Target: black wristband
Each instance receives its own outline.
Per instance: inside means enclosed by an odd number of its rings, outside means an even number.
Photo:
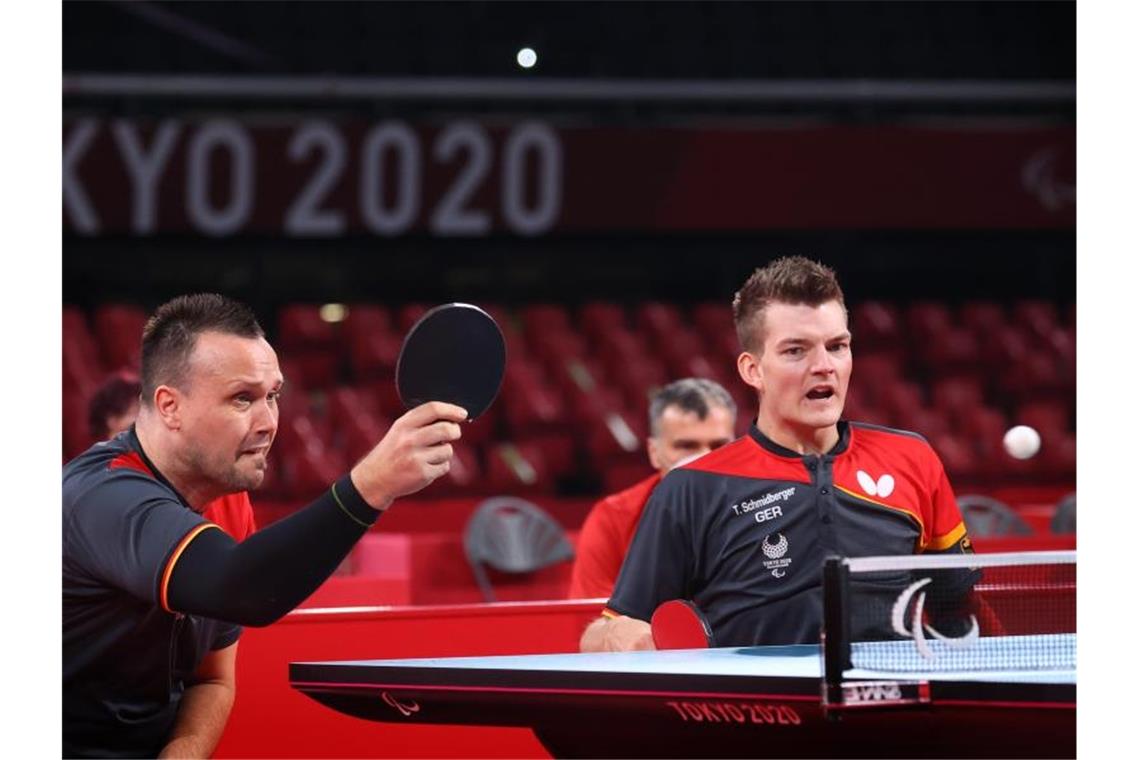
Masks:
[[[365,528],[371,527],[379,517],[380,511],[373,508],[366,502],[352,482],[350,475],[346,474],[331,486],[331,494],[338,507],[353,521]]]

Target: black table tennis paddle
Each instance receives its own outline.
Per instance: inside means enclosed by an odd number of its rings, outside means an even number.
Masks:
[[[715,645],[711,627],[702,611],[691,600],[675,599],[664,602],[655,609],[650,621],[652,637],[657,650],[706,648]]]
[[[475,419],[486,411],[497,395],[503,380],[506,358],[505,342],[499,326],[487,312],[471,304],[449,303],[432,308],[415,323],[405,337],[396,365],[396,385],[401,402],[409,409],[430,401],[441,401],[458,405],[467,410],[469,421]]]

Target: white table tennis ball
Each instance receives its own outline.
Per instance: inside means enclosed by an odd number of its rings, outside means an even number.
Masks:
[[[1008,430],[1005,434],[1003,441],[1004,449],[1014,458],[1024,460],[1033,457],[1039,450],[1041,442],[1040,436],[1034,428],[1024,425],[1018,425]]]

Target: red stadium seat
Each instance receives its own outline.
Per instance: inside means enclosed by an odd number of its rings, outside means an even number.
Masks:
[[[342,328],[346,335],[351,336],[357,333],[375,331],[389,331],[395,326],[390,312],[386,307],[377,304],[369,303],[353,303],[348,306],[348,311],[342,324]]]
[[[368,378],[393,377],[402,338],[393,327],[391,316],[387,309],[371,304],[354,304],[349,306],[348,314],[342,325],[353,377],[359,380]]]
[[[946,471],[952,477],[971,478],[977,476],[979,469],[979,461],[971,445],[964,439],[951,433],[945,432],[930,439],[931,444],[939,456]]]
[[[625,460],[635,461],[645,458],[645,440],[647,433],[647,421],[619,407],[595,411],[586,432],[585,445],[586,455],[594,472],[600,472],[612,464]]]
[[[1075,429],[1070,420],[1070,408],[1066,403],[1056,400],[1041,400],[1023,403],[1018,407],[1016,415],[1016,423],[1027,425],[1034,428],[1041,434],[1052,433],[1058,433]]]
[[[508,362],[517,358],[531,358],[533,355],[527,343],[526,335],[523,332],[513,327],[503,329],[504,340],[506,347],[506,353]]]
[[[376,397],[362,387],[339,386],[328,390],[326,399],[327,413],[331,423],[335,426],[344,425],[360,414],[376,416],[380,413],[380,407]]]
[[[1075,327],[1058,327],[1051,332],[1048,338],[1048,344],[1052,347],[1059,359],[1068,362],[1075,362],[1076,358],[1076,331]]]
[[[651,348],[647,341],[640,335],[624,328],[614,328],[594,342],[594,355],[601,359],[612,375],[617,368],[627,367],[645,360]]]
[[[1026,300],[1016,302],[1013,307],[1013,318],[1015,323],[1029,330],[1031,334],[1041,339],[1047,339],[1054,329],[1058,326],[1059,320],[1056,306],[1052,302],[1037,300]]]
[[[327,394],[326,411],[330,424],[333,438],[339,443],[348,462],[356,462],[378,443],[391,425],[391,421],[381,415],[375,397],[368,393],[357,388],[347,387],[336,387]]]
[[[994,480],[1007,483],[1012,482],[1041,483],[1044,476],[1053,477],[1044,464],[1043,456],[1039,455],[1029,459],[1017,459],[1009,455],[1002,446],[993,453],[993,459],[987,462],[987,474]]]
[[[321,307],[313,304],[290,304],[281,308],[278,314],[278,339],[279,349],[285,352],[298,353],[311,349],[336,351],[339,347],[340,339],[339,330],[333,323],[325,321],[321,316]]]
[[[717,342],[723,340],[724,336],[735,336],[735,327],[730,303],[707,302],[698,304],[692,309],[692,320],[706,340],[710,342]]]
[[[348,353],[352,376],[357,380],[394,378],[395,369],[403,340],[393,332],[378,330],[370,332],[362,332],[348,337]]]
[[[492,302],[480,301],[477,305],[489,314],[496,322],[504,333],[518,330],[515,317],[512,310],[500,303]]]
[[[949,327],[936,334],[932,334],[921,343],[919,350],[923,361],[932,372],[939,373],[967,371],[976,368],[979,351],[978,341],[973,332],[963,327]]]
[[[908,381],[898,381],[882,389],[881,400],[882,402],[879,406],[896,420],[906,420],[915,412],[925,406],[922,391],[918,384]]]
[[[672,333],[687,323],[680,310],[672,304],[661,302],[644,302],[635,309],[634,317],[638,328],[653,338],[658,346],[669,338]]]
[[[555,483],[539,447],[532,443],[524,442],[500,442],[489,447],[486,453],[486,491],[493,493],[506,493],[514,495],[549,492],[553,490]]]
[[[904,338],[898,309],[892,305],[877,301],[867,301],[856,305],[853,310],[852,331],[859,349],[899,349]]]
[[[293,495],[288,492],[283,483],[282,466],[283,458],[275,445],[268,456],[268,465],[262,483],[251,497],[255,507],[255,519],[257,519],[256,506],[268,499],[281,498],[293,501]],[[257,527],[263,527],[259,522]]]
[[[501,406],[497,401],[475,420],[466,422],[462,426],[462,436],[464,441],[471,446],[478,446],[495,438],[503,411]]]
[[[848,420],[887,427],[891,427],[895,425],[894,419],[885,411],[876,407],[857,405],[844,410],[843,418]]]
[[[331,385],[339,379],[340,364],[336,355],[319,350],[294,353],[280,353],[279,362],[282,373],[288,385],[288,392],[299,390],[313,390]]]
[[[989,441],[995,446],[999,446],[1004,433],[1010,426],[1004,414],[996,408],[984,406],[976,406],[964,409],[953,417],[953,422],[957,430],[976,442]]]
[[[307,400],[293,397],[286,403],[283,395],[283,404],[273,451],[274,458],[280,464],[282,489],[300,503],[314,496],[343,474],[346,462],[343,455],[333,449],[328,424],[317,419],[309,410]]]
[[[972,301],[961,305],[959,312],[959,320],[962,325],[972,331],[976,336],[981,337],[992,332],[1007,323],[1007,317],[1003,307],[1000,303],[985,301]]]
[[[82,332],[87,333],[89,330],[86,317],[81,309],[75,306],[64,306],[62,310],[62,329],[65,334]]]
[[[552,330],[545,335],[535,336],[533,332],[528,335],[529,341],[534,353],[544,364],[548,372],[555,376],[560,374],[559,369],[564,366],[567,360],[576,359],[581,359],[587,355],[587,350],[585,342],[580,335],[569,331]]]
[[[722,354],[716,352],[715,343],[711,343],[696,330],[682,327],[668,341],[661,345],[657,352],[664,361],[669,381],[685,377],[699,377],[711,379],[724,384],[729,373],[736,375],[735,366],[724,359]]]
[[[950,421],[944,412],[936,408],[924,408],[910,410],[905,417],[901,417],[898,421],[899,427],[916,432],[931,440],[951,433]]]
[[[1058,382],[1064,390],[1070,392],[1076,389],[1076,332],[1075,327],[1059,327],[1052,332],[1049,342],[1057,357],[1058,375]]]
[[[1034,350],[1016,363],[1009,366],[999,379],[999,386],[1012,397],[1031,399],[1054,396],[1065,388],[1065,384],[1058,367],[1058,362],[1053,355]]]
[[[978,407],[964,411],[953,419],[959,433],[972,447],[978,458],[978,475],[1001,481],[1006,472],[1004,461],[1007,457],[1003,447],[1003,438],[1010,425],[1004,414],[997,409],[990,407]]]
[[[981,381],[974,377],[964,376],[941,378],[934,383],[932,393],[932,400],[935,407],[952,416],[960,416],[975,408],[980,407],[983,401],[983,391]]]
[[[609,332],[627,329],[626,316],[623,308],[616,303],[596,301],[582,305],[579,314],[581,326],[588,337],[596,341],[602,340]]]
[[[1076,473],[1077,453],[1077,444],[1076,435],[1072,433],[1059,433],[1043,436],[1041,451],[1039,455],[1042,465],[1041,469],[1049,473],[1054,477],[1063,479],[1075,477]]]
[[[142,334],[147,318],[145,312],[138,306],[119,304],[108,304],[96,308],[94,315],[94,331],[100,345],[105,366],[112,370],[128,368],[138,370],[140,361]]]
[[[373,398],[381,413],[390,418],[394,419],[402,415],[406,410],[399,397],[394,378],[390,377],[367,378],[353,384],[364,393],[368,394]]]
[[[402,338],[424,314],[432,307],[426,304],[420,303],[409,303],[401,306],[397,309],[396,316],[396,325]]]
[[[542,459],[549,469],[551,477],[558,478],[573,474],[577,464],[577,442],[575,436],[567,432],[550,432],[533,434],[519,441],[541,453]]]
[[[537,431],[560,427],[567,422],[568,417],[565,403],[562,396],[553,387],[541,382],[521,381],[512,384],[503,391],[498,402],[502,404],[504,418],[507,422],[509,433],[514,436],[520,436]]]
[[[758,406],[756,393],[754,389],[747,385],[737,376],[735,380],[731,380],[724,386],[733,399],[737,407],[737,414],[734,434],[739,437],[747,434],[750,427],[757,417]]]
[[[106,374],[103,369],[93,344],[83,343],[84,339],[73,334],[65,334],[62,344],[62,370],[64,392],[75,393],[87,397],[94,392]]]
[[[89,327],[82,311],[74,307],[65,307],[63,311],[62,330],[62,353],[65,390],[79,389],[86,394],[91,393],[106,373],[98,345]]]
[[[714,340],[710,345],[711,347],[710,352],[719,351],[724,358],[726,362],[730,362],[735,368],[737,359],[742,350],[735,332],[722,335],[719,340]]]
[[[566,331],[571,329],[571,322],[569,314],[566,308],[559,304],[533,304],[522,309],[520,313],[521,320],[524,331],[529,335],[534,332],[540,340],[544,333],[552,331]]]
[[[917,302],[908,307],[906,311],[906,316],[908,331],[912,342],[917,346],[921,346],[941,336],[953,326],[953,319],[949,308],[944,304],[936,302]]]
[[[590,358],[567,356],[552,365],[550,375],[554,384],[563,394],[570,406],[571,413],[577,416],[579,407],[583,402],[592,403],[590,399],[608,393],[616,397],[620,393],[609,384],[605,374],[599,362]]]
[[[84,451],[94,442],[91,437],[87,422],[87,411],[88,397],[75,393],[65,394],[62,400],[63,420],[63,458],[65,462],[73,458]]]
[[[609,372],[610,382],[621,391],[629,408],[639,412],[647,410],[649,396],[652,391],[663,386],[672,379],[661,360],[650,357],[642,357],[623,365],[617,365]]]
[[[881,406],[889,388],[902,380],[898,355],[880,352],[864,354],[856,352],[853,368],[852,379],[849,388],[857,388],[862,400],[871,406]]]
[[[980,355],[984,363],[998,372],[1023,360],[1029,354],[1032,343],[1029,335],[1020,327],[1008,324],[997,328],[992,332],[980,337]]]
[[[306,501],[315,497],[326,489],[345,472],[345,460],[332,450],[319,451],[311,449],[302,449],[284,463],[284,481],[290,495],[299,501]]]
[[[321,307],[313,304],[290,304],[281,308],[278,314],[278,348],[283,365],[287,359],[293,374],[289,379],[291,383],[298,383],[305,388],[325,388],[337,382],[341,375],[342,335],[339,326],[327,321],[321,317]]]
[[[731,384],[740,382],[735,366],[726,361],[718,354],[715,358],[698,351],[691,353],[679,355],[671,359],[666,358],[666,374],[669,381],[687,377],[703,378],[715,381],[726,387]]]
[[[503,406],[503,415],[513,434],[517,435],[559,426],[567,422],[567,412],[561,392],[548,382],[545,371],[534,361],[507,353],[506,373],[503,378],[503,388],[498,401]]]
[[[867,400],[867,393],[861,386],[851,382],[848,388],[844,404],[844,416],[851,419],[859,419],[855,412],[870,408],[872,406]]]

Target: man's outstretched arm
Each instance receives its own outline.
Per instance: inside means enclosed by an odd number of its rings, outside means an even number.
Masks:
[[[184,539],[183,546],[175,550],[162,577],[158,595],[161,606],[168,611],[189,613],[243,625],[266,626],[285,614],[307,598],[336,568],[357,541],[396,497],[416,492],[448,471],[453,451],[451,443],[461,437],[458,423],[466,419],[466,411],[453,405],[430,401],[399,418],[380,442],[353,470],[307,507],[253,534],[240,544],[214,525],[202,524]]]

